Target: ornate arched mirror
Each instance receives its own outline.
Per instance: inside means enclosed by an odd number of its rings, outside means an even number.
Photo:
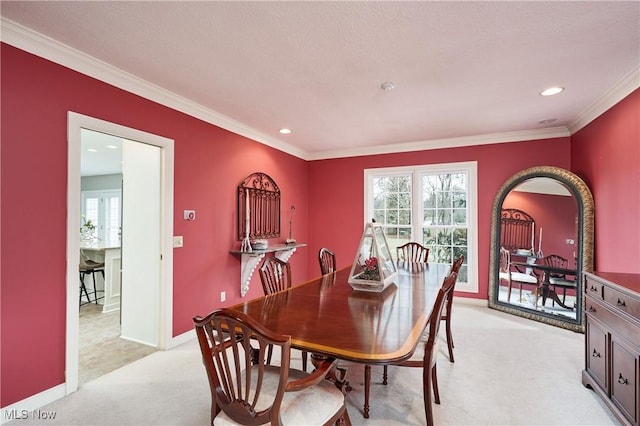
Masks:
[[[501,186],[494,200],[492,211],[489,287],[489,307],[542,322],[584,333],[584,304],[582,271],[593,271],[593,239],[594,205],[591,192],[582,179],[565,169],[549,166],[542,166],[524,170],[511,177]]]

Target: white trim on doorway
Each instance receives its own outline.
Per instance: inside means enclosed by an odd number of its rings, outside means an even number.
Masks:
[[[84,115],[69,111],[68,116],[68,158],[67,213],[67,299],[66,308],[67,312],[65,373],[66,395],[78,389],[79,319],[78,300],[79,296],[78,275],[78,258],[80,237],[79,233],[80,213],[80,192],[81,129],[88,129],[155,146],[161,147],[161,184],[160,240],[162,260],[160,266],[158,336],[158,349],[168,349],[176,345],[172,337],[173,309],[173,203],[174,157],[174,140]]]

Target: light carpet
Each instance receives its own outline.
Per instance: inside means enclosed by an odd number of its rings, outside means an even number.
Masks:
[[[581,385],[581,371],[584,367],[584,335],[489,309],[475,301],[458,298],[454,301],[453,322],[456,363],[450,363],[446,355],[446,344],[442,344],[438,364],[438,376],[441,404],[434,406],[434,421],[440,425],[615,425],[619,424],[594,392]],[[40,409],[55,414],[55,418],[44,421],[31,418],[9,423],[15,425],[41,424],[80,425],[209,425],[210,395],[196,340],[167,351],[159,351],[87,383],[79,391]],[[381,385],[382,367],[373,367],[370,419],[363,419],[363,366],[345,363],[348,368],[348,380],[353,388],[347,395],[349,416],[353,425],[425,425],[421,369],[402,367],[389,367],[389,385]],[[292,364],[300,366],[299,352],[295,351]]]

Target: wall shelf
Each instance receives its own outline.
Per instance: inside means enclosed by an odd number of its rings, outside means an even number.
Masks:
[[[298,248],[308,245],[304,243],[295,243],[293,244],[276,244],[263,250],[254,250],[250,252],[239,250],[231,250],[230,253],[240,256],[241,264],[240,293],[243,298],[248,292],[251,278],[257,266],[267,253],[273,253],[279,259],[286,263]]]

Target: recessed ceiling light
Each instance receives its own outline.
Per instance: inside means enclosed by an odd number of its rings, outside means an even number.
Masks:
[[[395,88],[395,84],[392,82],[387,81],[387,82],[382,83],[380,87],[384,90],[387,91],[393,90]]]
[[[114,145],[107,145],[106,148],[113,149],[117,149],[118,147]]]
[[[92,152],[97,152],[97,150],[92,148],[88,148],[87,151]]]
[[[290,129],[286,128],[281,128],[279,131],[279,133],[284,134],[289,134],[293,132]]]
[[[560,93],[565,89],[562,87],[550,87],[540,92],[540,95],[545,96],[550,96],[555,95]]]
[[[551,118],[549,119],[545,119],[538,122],[540,124],[549,124],[554,122],[558,120],[555,118]]]

